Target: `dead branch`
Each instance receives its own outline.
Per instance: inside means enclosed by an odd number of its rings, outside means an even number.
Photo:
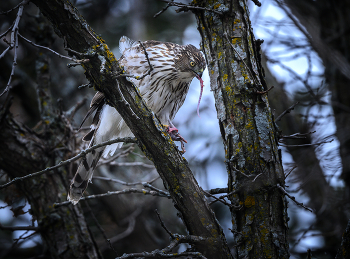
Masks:
[[[283,112],[283,113],[278,116],[275,121],[276,122],[280,121],[282,117],[288,113],[290,113],[292,109],[293,111],[295,107],[295,106],[299,104],[299,102],[297,102],[294,104]]]
[[[98,198],[111,196],[113,195],[128,194],[133,193],[137,193],[147,195],[157,196],[162,197],[171,198],[169,194],[169,196],[163,194],[156,191],[151,191],[143,189],[139,189],[131,188],[130,189],[126,189],[119,191],[109,191],[106,193],[93,195],[82,197],[81,200],[85,200]],[[71,202],[69,201],[64,201],[66,202],[58,203],[54,203],[54,207],[57,208],[63,206],[65,206],[71,204]]]
[[[98,148],[116,143],[122,142],[127,143],[135,143],[137,139],[133,138],[120,138],[116,139],[110,140],[93,146],[87,149],[83,150],[77,155],[67,160],[63,161],[56,165],[34,173],[26,175],[22,177],[17,177],[15,178],[11,181],[5,184],[0,186],[0,190],[18,181],[22,181],[28,178],[38,176],[53,170],[60,167],[64,166],[77,160],[82,157],[85,157],[87,153],[89,153]]]
[[[277,184],[277,187],[287,196],[299,206],[300,206],[309,211],[313,213],[312,209],[308,208],[305,206],[304,205],[304,204],[297,201],[296,200],[294,196],[289,195],[285,189],[279,184]]]

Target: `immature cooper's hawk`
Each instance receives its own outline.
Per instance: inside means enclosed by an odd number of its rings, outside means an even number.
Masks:
[[[198,107],[203,89],[202,73],[206,66],[203,56],[199,50],[192,45],[187,45],[183,46],[172,43],[167,43],[156,41],[146,41],[141,44],[133,41],[124,36],[120,39],[119,46],[122,55],[119,61],[120,65],[124,66],[124,70],[129,74],[140,77],[149,71],[149,61],[153,69],[151,73],[140,80],[133,78],[128,79],[138,87],[143,98],[149,107],[158,117],[162,124],[170,124],[168,131],[171,136],[176,136],[177,130],[171,122],[182,105],[188,92],[190,82],[195,76],[200,80],[201,86],[201,90]],[[134,136],[115,108],[106,104],[103,93],[97,92],[91,102],[90,108],[82,124],[83,124],[87,117],[96,111],[90,131],[82,140],[90,141],[89,147],[111,139]],[[123,143],[117,143],[94,150],[94,152],[87,154],[85,159],[81,162],[71,184],[68,198],[74,205],[78,202],[92,177],[93,172],[101,155],[107,157],[114,154],[115,150],[121,147]],[[146,58],[147,53],[149,60]]]

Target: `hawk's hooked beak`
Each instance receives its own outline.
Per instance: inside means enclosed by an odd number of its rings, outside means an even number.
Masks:
[[[193,72],[198,76],[196,77],[202,78],[203,73],[203,69],[199,70],[198,72],[196,71]]]

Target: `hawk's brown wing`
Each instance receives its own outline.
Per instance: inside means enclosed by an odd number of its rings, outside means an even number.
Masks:
[[[96,127],[98,124],[99,119],[102,108],[105,103],[105,97],[103,93],[98,91],[93,98],[90,104],[90,107],[81,124],[80,127],[80,129],[88,117],[96,111],[96,112],[93,118],[92,125],[93,126],[90,132],[86,134],[83,138],[84,141],[90,141],[92,137],[94,134]]]

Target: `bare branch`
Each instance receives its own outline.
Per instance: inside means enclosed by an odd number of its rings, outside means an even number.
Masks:
[[[312,146],[316,146],[321,145],[326,143],[330,143],[334,141],[334,139],[332,139],[328,141],[324,141],[316,143],[305,144],[291,145],[280,144],[281,146],[288,147],[297,147]]]
[[[115,195],[125,194],[136,193],[147,195],[157,196],[162,197],[171,198],[170,195],[168,196],[165,195],[156,191],[151,191],[143,189],[139,189],[131,188],[130,189],[126,189],[119,191],[108,191],[107,193],[92,195],[83,197],[79,200],[85,200],[98,198],[110,196]],[[71,202],[69,201],[64,201],[66,202],[58,203],[54,203],[54,206],[57,208],[63,206],[65,206],[71,204]]]
[[[21,18],[23,13],[24,5],[25,4],[29,1],[27,0],[25,0],[20,4],[18,8],[18,12],[14,23],[12,27],[11,36],[11,40],[9,43],[9,47],[11,47],[7,49],[5,53],[7,52],[7,50],[15,48],[14,49],[14,54],[13,63],[10,76],[9,75],[9,79],[5,89],[4,90],[0,95],[0,97],[2,96],[10,90],[10,85],[12,81],[13,75],[14,77],[15,68],[17,64],[17,58],[18,38],[18,32],[19,22]],[[3,56],[4,52],[3,54],[0,56]]]
[[[197,10],[208,11],[216,14],[222,17],[223,13],[209,8],[195,6],[189,5],[183,3],[175,2],[172,0],[159,0],[166,3],[167,3],[167,7],[163,8],[164,9],[153,16],[156,17],[158,16],[165,11],[168,7],[173,6],[179,7],[180,8],[176,10],[177,14],[179,12],[186,12],[190,10]]]
[[[154,165],[143,163],[145,162],[113,162],[109,163],[109,165],[118,166],[140,166],[148,168],[155,168]]]
[[[39,48],[49,51],[53,53],[61,58],[67,59],[77,63],[79,66],[81,63],[85,63],[89,61],[89,59],[82,59],[80,60],[76,59],[66,56],[62,55],[48,47],[39,45],[26,38],[19,33],[18,32],[18,36],[19,36],[25,41],[29,43],[33,46]]]
[[[122,142],[127,143],[136,143],[136,138],[132,138],[128,137],[130,138],[119,138],[107,141],[104,142],[93,146],[87,149],[83,150],[77,155],[67,160],[63,161],[56,165],[34,173],[21,177],[17,177],[15,178],[11,181],[5,184],[0,186],[0,190],[18,181],[21,181],[31,177],[38,176],[53,170],[57,168],[61,167],[73,162],[82,157],[85,157],[86,154],[89,153],[98,148],[116,143]]]
[[[306,138],[307,135],[310,135],[315,133],[317,131],[311,131],[313,132],[303,133],[297,133],[290,135],[284,136],[286,135],[282,135],[282,140],[283,138],[296,139],[302,139]]]
[[[30,226],[3,226],[0,222],[0,229],[4,230],[15,231],[21,231],[25,230],[34,231],[39,231],[40,229],[40,227]]]
[[[187,235],[189,236],[174,234],[171,243],[166,247],[161,250],[155,250],[151,252],[134,253],[128,254],[124,254],[123,256],[115,258],[117,259],[136,258],[140,257],[147,258],[175,258],[185,256],[191,256],[191,258],[200,258],[205,259],[207,258],[200,253],[198,252],[185,252],[187,251],[180,253],[169,253],[171,250],[181,243],[196,243],[206,241],[209,239],[198,236]]]
[[[0,35],[0,39],[7,35],[12,29],[15,23],[14,21],[12,24],[4,33]]]
[[[275,86],[271,86],[270,88],[265,91],[256,91],[257,94],[262,94],[262,95],[267,93],[273,89],[274,87]]]
[[[128,183],[120,180],[104,177],[97,176],[93,176],[93,179],[95,179],[109,181],[115,182],[123,185],[130,186],[139,185],[150,184],[154,182],[155,181],[161,177],[159,176],[158,176],[155,178],[151,180],[146,182],[142,182]]]
[[[165,231],[169,234],[169,236],[173,239],[175,238],[173,234],[169,231],[162,220],[160,216],[160,214],[159,214],[157,209],[155,209],[155,211],[157,215],[161,225]]]
[[[172,4],[170,3],[174,1],[172,0],[172,1],[167,3],[169,4],[165,5],[167,6],[165,7],[160,11],[153,16],[153,18],[156,18],[157,17],[168,9],[171,5]]]
[[[25,0],[23,1],[14,7],[9,10],[2,12],[0,12],[0,15],[4,15],[9,13],[18,8],[21,6],[28,4],[30,0]]]
[[[292,171],[295,171],[293,170],[297,168],[297,166],[295,166],[291,169],[290,170],[287,174],[286,173],[285,179],[290,175]]]
[[[112,245],[110,241],[110,239],[108,239],[104,230],[100,224],[99,223],[93,212],[90,207],[88,201],[85,201],[85,204],[95,223],[102,234],[106,240],[112,250],[117,254],[117,252]]]
[[[283,112],[276,118],[275,122],[276,122],[280,121],[282,117],[288,113],[290,113],[292,109],[293,111],[295,107],[295,106],[299,104],[299,102],[297,102]]]
[[[299,206],[300,206],[309,211],[313,213],[312,209],[308,208],[301,203],[297,201],[296,200],[294,196],[289,195],[285,189],[279,184],[277,184],[277,187],[287,196]]]
[[[236,192],[237,191],[234,191],[226,195],[222,196],[221,196],[218,198],[212,194],[206,191],[202,190],[205,194],[207,197],[211,197],[215,199],[215,200],[208,204],[210,205],[218,201],[219,201],[225,205],[226,205],[231,208],[239,210],[242,206],[240,205],[234,205],[229,203],[224,200],[224,198]]]
[[[224,188],[218,188],[207,190],[207,192],[209,192],[211,194],[215,194],[226,193],[228,192],[228,188],[226,187]]]

